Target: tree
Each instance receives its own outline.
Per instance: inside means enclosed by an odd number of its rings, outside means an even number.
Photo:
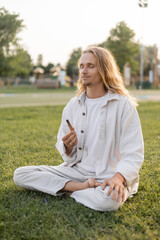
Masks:
[[[156,45],[152,45],[154,46],[144,46],[144,75],[148,76],[149,74],[149,70],[152,70],[153,71],[154,64],[156,63],[156,53],[158,50],[158,49]]]
[[[53,63],[48,63],[48,65],[44,67],[45,73],[50,73],[50,69],[55,66],[54,65]]]
[[[66,65],[66,71],[68,76],[72,78],[76,78],[77,77],[79,73],[78,66],[78,61],[81,55],[82,51],[82,49],[80,48],[76,48],[78,49],[74,49],[71,54],[69,59]]]
[[[8,60],[8,76],[12,77],[17,76],[21,77],[28,76],[31,72],[33,68],[32,61],[30,56],[27,51],[26,51],[23,49],[18,47],[14,52],[14,54],[13,54],[7,58]]]
[[[19,19],[19,15],[17,14],[11,14],[4,8],[0,8],[0,75],[4,76],[8,76],[12,77],[17,75],[18,76],[24,76],[28,75],[31,71],[32,67],[32,63],[30,55],[21,47],[19,45],[17,34],[24,28],[23,21],[24,20]]]
[[[17,34],[24,28],[23,22],[24,21],[19,19],[19,15],[17,14],[11,14],[4,8],[0,8],[0,54],[7,55],[11,47],[11,46],[15,46],[19,43],[18,42]]]
[[[134,43],[134,38],[135,34],[133,30],[128,27],[124,21],[122,21],[117,24],[115,28],[111,29],[110,34],[110,35],[106,41],[100,44],[100,46],[108,48],[113,54],[115,58],[120,69],[121,73],[123,73],[123,70],[125,63],[129,63],[130,67],[131,67],[132,73],[136,73],[139,68],[139,62],[135,59],[138,54],[139,54],[139,44],[135,42]]]

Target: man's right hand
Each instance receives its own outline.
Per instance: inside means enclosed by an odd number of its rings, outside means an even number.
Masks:
[[[63,142],[65,146],[66,150],[66,154],[69,155],[71,152],[73,147],[77,145],[78,143],[78,141],[77,136],[75,131],[73,131],[75,130],[71,131],[65,135],[62,139]]]

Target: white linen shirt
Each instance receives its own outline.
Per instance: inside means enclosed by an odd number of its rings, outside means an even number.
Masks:
[[[140,121],[138,115],[137,111],[133,104],[123,95],[116,94],[109,91],[106,95],[106,100],[101,108],[100,115],[100,123],[99,137],[96,151],[96,162],[95,166],[97,178],[106,179],[113,176],[117,171],[126,179],[126,186],[131,194],[136,193],[138,188],[139,178],[139,171],[144,159],[144,147]],[[60,153],[64,161],[64,165],[72,166],[82,160],[84,145],[86,120],[85,91],[80,95],[82,96],[72,98],[63,110],[62,120],[57,137],[56,147]],[[69,132],[69,129],[66,120],[67,118],[75,129],[79,143],[73,149],[70,155],[66,155],[66,150],[62,140],[63,136]]]

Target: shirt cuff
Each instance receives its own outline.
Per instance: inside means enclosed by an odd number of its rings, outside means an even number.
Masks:
[[[58,143],[56,143],[56,147],[57,149],[60,153],[62,157],[65,162],[71,162],[75,160],[76,156],[77,147],[75,145],[73,148],[70,154],[68,156],[66,153],[66,149],[62,140]]]
[[[125,167],[119,166],[116,170],[116,172],[119,172],[124,178],[125,179],[124,184],[125,187],[130,187],[135,183],[137,182],[139,177],[137,176],[139,175],[134,173],[136,172],[132,173],[134,172],[130,172],[127,170],[123,168]]]

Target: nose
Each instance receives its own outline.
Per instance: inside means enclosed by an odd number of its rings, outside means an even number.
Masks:
[[[87,67],[85,65],[81,70],[82,75],[83,74],[87,73]]]

